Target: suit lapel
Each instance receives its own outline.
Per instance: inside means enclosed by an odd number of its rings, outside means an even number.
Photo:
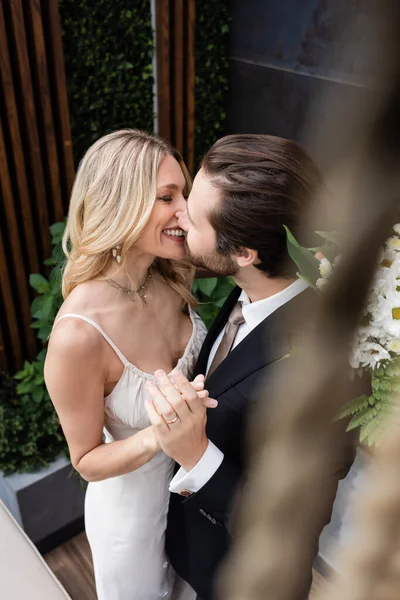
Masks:
[[[296,314],[305,314],[303,310],[298,313],[296,308],[300,308],[300,303],[308,302],[310,304],[312,300],[311,296],[314,292],[306,290],[282,306],[265,319],[244,338],[230,353],[215,370],[206,381],[206,388],[210,393],[210,397],[216,397],[254,372],[267,365],[281,358],[290,352],[291,345],[290,340]]]
[[[194,376],[205,373],[207,368],[208,358],[212,347],[216,339],[228,320],[230,314],[239,297],[242,290],[237,285],[232,291],[221,308],[208,333],[202,346],[195,369]]]
[[[269,317],[264,320],[254,329],[233,349],[206,381],[206,386],[212,397],[216,397],[252,373],[282,357],[289,352],[289,345],[286,332],[280,327],[281,321],[279,317],[280,308]]]

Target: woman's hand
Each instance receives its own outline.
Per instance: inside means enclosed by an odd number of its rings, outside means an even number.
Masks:
[[[165,372],[160,370],[155,373],[156,382],[149,381],[145,384],[150,396],[145,405],[148,416],[154,428],[155,434],[164,452],[176,461],[188,472],[200,459],[206,450],[208,445],[206,430],[207,415],[203,400],[199,396],[201,392],[197,392],[191,384],[182,373],[176,370],[168,376]],[[216,402],[212,400],[214,407]]]
[[[209,392],[204,389],[204,379],[205,379],[204,375],[200,374],[191,382],[190,382],[192,386],[196,391],[203,404],[207,408],[214,408],[219,404],[215,399],[209,398]]]

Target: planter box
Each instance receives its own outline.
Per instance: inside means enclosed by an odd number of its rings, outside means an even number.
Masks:
[[[69,461],[64,457],[60,457],[47,467],[27,474],[15,474],[5,477],[0,474],[0,498],[40,551],[45,552],[68,539],[83,529],[83,511],[85,490],[81,482],[75,474]]]
[[[351,505],[357,494],[360,485],[363,480],[363,474],[369,457],[364,450],[359,449],[354,462],[346,478],[339,482],[338,490],[333,508],[331,521],[324,529],[320,537],[319,552],[315,566],[321,573],[325,573],[332,569],[336,569],[335,558],[337,545],[342,546],[346,546],[347,538],[352,525],[351,510]]]

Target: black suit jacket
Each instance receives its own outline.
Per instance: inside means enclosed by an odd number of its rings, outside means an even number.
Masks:
[[[166,540],[167,553],[173,566],[180,576],[190,583],[202,600],[211,600],[213,596],[213,584],[217,570],[229,547],[231,539],[230,529],[231,511],[236,491],[244,479],[246,458],[245,439],[248,419],[251,414],[251,409],[258,396],[257,389],[264,389],[268,383],[274,363],[289,353],[291,346],[291,320],[288,313],[296,312],[296,303],[307,301],[315,292],[310,290],[302,293],[273,313],[248,334],[231,352],[205,382],[211,396],[219,401],[218,407],[208,411],[207,436],[224,454],[224,460],[214,475],[199,491],[188,498],[183,497],[175,493],[171,494]],[[194,374],[205,373],[211,348],[227,320],[241,292],[237,286],[229,296],[207,335]],[[308,590],[311,580],[311,566],[318,549],[318,535],[329,519],[339,477],[346,474],[355,454],[351,451],[346,457],[335,478],[328,514],[324,514],[316,529],[310,552],[310,564],[305,575],[305,582],[298,598],[304,598],[304,590]],[[263,401],[268,401],[265,392],[261,396]]]

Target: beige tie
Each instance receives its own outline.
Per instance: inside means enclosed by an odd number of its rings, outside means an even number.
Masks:
[[[237,302],[230,315],[222,338],[211,364],[208,372],[207,377],[211,375],[212,373],[226,357],[229,353],[232,347],[238,330],[241,324],[245,321],[243,317],[241,305]]]

